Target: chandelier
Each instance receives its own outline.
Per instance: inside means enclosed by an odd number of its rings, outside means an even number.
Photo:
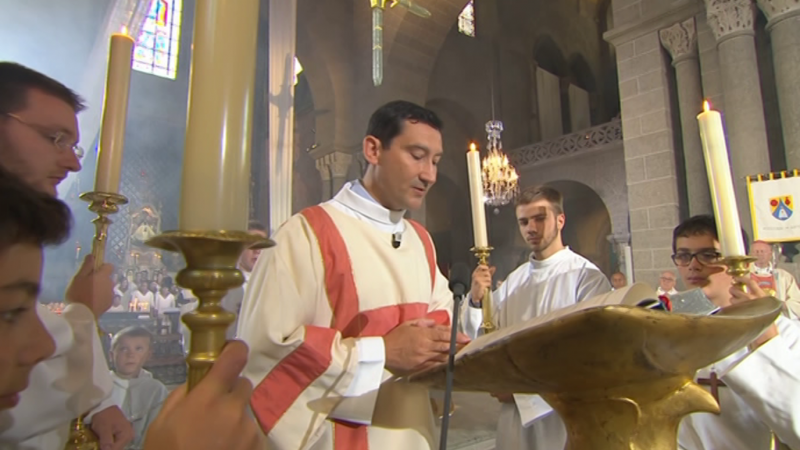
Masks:
[[[501,134],[504,129],[502,121],[492,120],[486,123],[486,131],[488,135],[488,154],[482,161],[482,177],[485,199],[485,203],[491,206],[496,207],[507,205],[515,198],[518,192],[518,174],[502,150]]]

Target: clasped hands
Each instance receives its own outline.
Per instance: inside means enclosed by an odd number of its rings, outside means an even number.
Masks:
[[[450,326],[436,324],[435,320],[423,318],[404,322],[383,337],[384,341],[386,359],[385,364],[386,368],[393,373],[400,375],[422,370],[447,362],[450,346],[451,330]],[[456,345],[458,350],[471,340],[462,333],[457,333]]]

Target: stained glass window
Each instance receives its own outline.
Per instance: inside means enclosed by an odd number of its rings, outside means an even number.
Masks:
[[[182,0],[152,0],[151,7],[143,25],[134,53],[133,69],[143,72],[175,80],[178,61]]]
[[[458,20],[458,28],[459,32],[468,36],[472,37],[476,36],[475,22],[474,7],[474,0],[470,0],[459,15]]]

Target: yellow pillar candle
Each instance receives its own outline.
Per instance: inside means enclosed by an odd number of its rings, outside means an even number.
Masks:
[[[134,40],[124,32],[111,35],[102,121],[99,139],[95,184],[95,191],[110,193],[118,193],[119,189],[125,130],[127,115],[129,91]]]
[[[471,203],[473,223],[474,241],[475,247],[488,247],[488,242],[484,202],[484,196],[480,156],[477,147],[475,143],[470,143],[470,149],[467,153],[467,157]]]
[[[252,118],[259,0],[197,0],[195,7],[194,41],[192,54],[187,127],[184,155],[179,221],[181,230],[245,230],[249,212],[251,125]]]
[[[710,110],[709,103],[704,102],[704,111],[697,116],[710,187],[713,206],[723,256],[745,256],[743,239],[728,155],[721,115],[718,111]]]

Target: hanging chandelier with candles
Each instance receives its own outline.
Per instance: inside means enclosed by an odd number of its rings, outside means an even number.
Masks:
[[[507,156],[503,153],[502,148],[501,134],[504,129],[502,121],[492,120],[486,123],[486,131],[488,135],[488,155],[482,160],[482,177],[486,204],[495,207],[504,206],[513,201],[518,192],[518,175],[515,169],[510,163]]]

